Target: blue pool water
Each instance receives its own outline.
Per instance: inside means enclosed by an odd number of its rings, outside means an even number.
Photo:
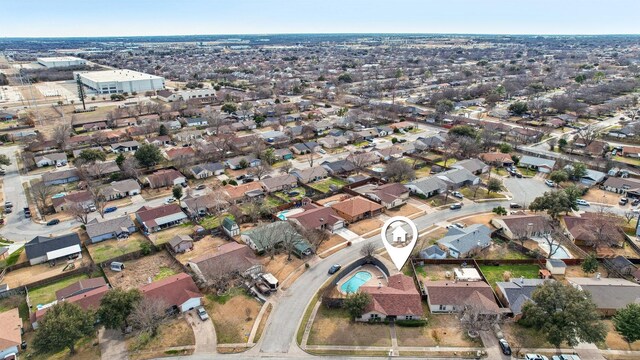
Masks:
[[[284,221],[286,221],[287,220],[286,215],[286,214],[288,211],[289,210],[284,210],[280,212],[277,216],[279,218]]]
[[[344,283],[341,285],[340,290],[344,293],[355,293],[359,288],[361,286],[373,277],[369,272],[365,271],[359,271]]]

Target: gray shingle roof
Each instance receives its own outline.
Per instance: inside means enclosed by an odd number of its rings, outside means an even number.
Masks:
[[[477,247],[479,242],[481,247],[488,245],[491,241],[490,235],[491,231],[487,226],[480,224],[474,224],[462,229],[455,227],[450,228],[446,236],[439,240],[438,243],[450,248],[456,249],[459,253],[464,254]]]
[[[129,228],[135,226],[133,222],[127,215],[116,218],[107,220],[101,222],[96,219],[90,222],[86,226],[86,231],[89,237],[91,238],[102,235],[115,232],[118,233],[124,228]]]
[[[45,255],[49,252],[75,245],[81,245],[80,239],[77,233],[70,233],[55,237],[37,236],[25,244],[25,250],[28,259],[34,259]]]

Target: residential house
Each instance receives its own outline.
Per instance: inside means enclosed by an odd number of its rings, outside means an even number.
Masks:
[[[140,184],[136,180],[132,179],[124,179],[126,180],[116,181],[112,182],[101,190],[102,195],[104,195],[107,200],[115,200],[132,196],[139,195],[141,191]]]
[[[85,311],[97,311],[100,305],[101,300],[110,288],[106,283],[105,285],[97,287],[86,292],[71,296],[64,299],[65,302],[72,303],[78,306]],[[30,314],[30,320],[33,329],[38,329],[38,323],[44,316],[50,307],[56,304],[57,300],[42,307]]]
[[[548,159],[525,155],[519,160],[518,166],[522,167],[526,167],[532,170],[535,170],[539,172],[546,173],[550,173],[554,169],[556,161]]]
[[[55,292],[56,298],[58,301],[62,301],[71,297],[86,293],[90,291],[98,288],[103,287],[108,285],[104,278],[105,277],[97,277],[95,278],[83,279],[70,285]]]
[[[128,214],[111,219],[101,220],[101,221],[95,218],[90,221],[85,225],[85,229],[91,243],[95,243],[109,239],[116,238],[126,238],[137,230],[135,225]]]
[[[289,160],[293,159],[293,153],[288,149],[284,148],[282,149],[275,149],[274,151],[274,155],[277,160]]]
[[[170,130],[178,130],[182,128],[182,124],[177,120],[173,120],[169,121],[163,122],[159,125],[165,125],[166,128]]]
[[[152,189],[164,187],[172,187],[176,185],[180,185],[186,182],[186,177],[178,171],[174,169],[163,169],[155,172],[151,175],[147,176],[146,181]]]
[[[594,277],[566,277],[569,284],[579,289],[590,293],[593,301],[596,305],[598,311],[604,316],[613,316],[618,310],[626,307],[627,305],[640,302],[640,284],[635,283],[624,279],[616,278],[604,278],[597,275]]]
[[[290,148],[290,150],[296,154],[300,155],[304,154],[313,153],[317,152],[320,149],[320,145],[316,142],[306,142],[304,143],[299,143],[293,144]]]
[[[268,193],[291,189],[298,185],[298,178],[292,174],[286,174],[268,178],[266,178],[261,181],[264,190]]]
[[[167,146],[171,144],[171,141],[170,137],[166,135],[161,135],[163,136],[157,136],[149,138],[146,138],[145,141],[147,144],[151,144],[159,147],[163,146]]]
[[[466,258],[473,255],[475,253],[481,251],[491,245],[491,231],[487,226],[480,224],[474,224],[462,229],[454,226],[450,227],[446,235],[437,242],[441,247],[448,250],[450,256],[454,258]]]
[[[404,153],[404,148],[397,145],[393,145],[384,149],[377,149],[373,151],[374,154],[384,161],[389,161],[401,159]]]
[[[84,148],[80,149],[76,149],[72,151],[73,157],[77,159],[81,157],[82,152],[90,150],[103,152],[103,148],[99,146],[94,146],[96,147]]]
[[[114,159],[113,161],[98,161],[93,164],[87,164],[81,166],[82,170],[90,177],[95,178],[100,178],[112,174],[116,173],[120,173],[121,170]]]
[[[589,247],[593,246],[604,245],[600,242],[606,242],[607,245],[622,247],[626,238],[624,231],[621,226],[616,224],[617,215],[609,215],[590,212],[586,212],[578,216],[564,216],[563,221],[567,230],[567,234],[576,245]],[[606,229],[602,229],[603,223],[602,216],[610,216],[611,220],[607,225]]]
[[[271,131],[266,131],[259,134],[260,138],[261,138],[266,142],[273,145],[287,143],[290,139],[288,135],[281,131],[273,130],[269,130]]]
[[[95,123],[85,124],[82,126],[82,130],[86,132],[90,132],[94,131],[107,129],[108,127],[106,122],[99,122]]]
[[[190,310],[202,305],[202,294],[191,277],[185,273],[179,273],[143,286],[139,288],[143,297],[149,299],[157,300],[162,302],[166,305],[167,309],[174,309],[183,312]]]
[[[295,169],[290,174],[298,178],[301,183],[306,184],[314,182],[326,178],[328,174],[325,168],[320,166],[313,167],[301,170]]]
[[[636,198],[640,197],[640,179],[633,178],[627,177],[626,178],[609,176],[603,184],[604,189],[608,191],[617,193],[626,196]]]
[[[361,167],[366,167],[380,162],[380,158],[371,152],[358,153],[360,154],[352,153],[347,156],[346,160],[352,162],[354,165],[357,164]]]
[[[351,161],[347,160],[338,160],[331,162],[327,161],[321,162],[321,166],[326,169],[329,174],[334,175],[339,175],[346,174],[350,173],[355,170],[355,165]]]
[[[139,224],[141,224],[144,230],[149,233],[156,232],[166,228],[180,224],[188,220],[187,216],[176,203],[172,204],[167,204],[156,207],[143,206],[134,213]]]
[[[111,145],[111,151],[115,153],[134,152],[138,149],[140,145],[137,141],[133,140],[134,141],[129,141],[117,143]]]
[[[0,358],[9,360],[11,359],[15,359],[20,350],[22,339],[23,327],[22,320],[19,315],[19,311],[17,307],[10,310],[0,313],[0,328],[3,330],[0,333]]]
[[[484,315],[490,315],[498,316],[500,309],[495,299],[491,286],[486,283],[481,281],[466,282],[446,281],[425,281],[423,283],[427,297],[427,303],[432,313],[448,313],[460,311],[466,306],[472,305],[480,307]]]
[[[640,158],[640,147],[632,146],[623,146],[622,155],[626,157],[636,158]]]
[[[203,137],[204,130],[185,130],[187,131],[182,131],[173,135],[174,139],[180,142],[189,142]]]
[[[115,120],[114,125],[114,127],[126,127],[135,126],[137,125],[137,121],[135,117],[130,117],[126,118],[123,118]]]
[[[604,179],[608,175],[602,172],[589,169],[586,169],[586,174],[579,179],[581,183],[588,186],[592,186],[601,183]],[[572,171],[573,167],[571,164],[565,166],[565,170]]]
[[[187,127],[199,127],[208,125],[208,123],[206,119],[197,117],[195,118],[188,118],[184,120]]]
[[[226,209],[229,205],[225,195],[218,191],[199,196],[188,196],[181,201],[183,209],[187,212],[188,215],[192,217],[199,216],[205,216],[208,214],[215,214],[218,210]]]
[[[37,167],[52,166],[63,166],[67,164],[67,157],[65,153],[53,153],[34,157],[34,161]]]
[[[388,184],[368,186],[367,185],[353,190],[383,205],[387,209],[391,209],[405,204],[408,200],[410,191],[407,187],[399,183],[388,183]]]
[[[255,167],[261,165],[261,160],[256,158],[252,156],[238,156],[225,161],[226,164],[230,169],[235,170],[241,169],[247,167]]]
[[[480,183],[480,178],[475,175],[470,171],[461,167],[460,169],[453,169],[442,172],[436,175],[436,177],[443,181],[448,185],[450,189],[456,189],[464,186],[477,185]]]
[[[318,144],[327,149],[333,149],[345,146],[348,144],[348,140],[345,136],[339,135],[341,136],[333,136],[329,135],[318,140]]]
[[[95,206],[93,195],[88,191],[84,190],[66,194],[65,196],[60,197],[52,198],[52,204],[56,213],[78,206],[88,212],[90,208]]]
[[[363,219],[372,217],[383,212],[383,206],[363,197],[355,196],[331,205],[338,215],[343,218],[349,223],[356,222]]]
[[[415,142],[415,148],[422,151],[440,148],[444,146],[446,139],[446,132],[441,134],[437,134],[425,137],[418,137]]]
[[[543,137],[544,133],[540,131],[528,128],[512,127],[509,132],[509,135],[517,141],[525,142],[526,143],[530,143],[538,141]]]
[[[179,235],[181,234],[175,236],[169,241],[168,245],[171,250],[175,253],[183,253],[189,251],[193,249],[194,243],[193,239],[188,235]]]
[[[539,237],[549,233],[551,231],[549,226],[547,226],[549,220],[546,216],[534,214],[529,214],[527,215],[513,215],[493,218],[490,223],[502,232],[502,234],[510,240],[517,240],[534,237]]]
[[[448,186],[446,182],[437,177],[433,176],[433,177],[422,178],[411,182],[406,185],[405,186],[409,189],[411,193],[420,195],[428,198],[435,195],[440,194],[446,191]]]
[[[204,163],[192,166],[189,170],[192,176],[197,179],[202,179],[223,174],[224,174],[225,168],[224,164],[218,162],[214,163],[212,162]]]
[[[508,154],[497,152],[490,153],[482,153],[478,156],[483,162],[487,163],[496,167],[510,167],[514,165],[514,162],[510,154]]]
[[[437,244],[434,244],[422,250],[419,254],[421,259],[445,259],[447,256],[447,252],[446,252],[440,248]]]
[[[196,151],[192,147],[189,146],[185,147],[178,147],[166,150],[164,153],[164,157],[169,160],[173,161],[181,159],[185,159],[189,161],[194,159],[196,155]]]
[[[535,290],[546,282],[549,281],[555,281],[550,279],[529,279],[520,278],[505,282],[496,282],[496,293],[501,302],[508,307],[516,320],[520,319],[522,315],[522,310],[525,303],[532,301],[532,295]]]
[[[235,204],[239,204],[245,202],[245,201],[264,197],[264,192],[262,186],[259,182],[250,182],[248,183],[242,184],[235,186],[231,185],[227,185],[223,187],[224,192],[225,191],[230,203]]]
[[[475,175],[478,175],[489,172],[490,166],[478,159],[467,159],[458,162],[450,166],[455,169],[465,169]]]
[[[240,235],[240,228],[236,222],[232,219],[226,216],[223,220],[221,225],[224,232],[230,237],[234,237],[238,235]]]
[[[60,258],[65,258],[69,256],[75,256],[82,257],[81,252],[81,244],[80,239],[77,233],[71,233],[67,234],[61,235],[55,237],[41,236],[37,236],[25,244],[24,248],[27,258],[32,266],[48,261],[50,262]]]
[[[621,274],[625,276],[630,275],[634,273],[638,270],[636,266],[628,259],[622,255],[618,255],[611,259],[608,259],[609,264],[617,271]]]
[[[369,295],[371,300],[364,309],[362,316],[355,320],[360,321],[397,320],[415,320],[423,318],[423,311],[421,297],[414,283],[413,278],[400,273],[388,277],[388,284],[385,286],[361,286],[358,291]]]
[[[74,169],[70,169],[58,171],[51,171],[46,173],[42,175],[42,179],[45,185],[49,186],[69,183],[77,181],[80,179],[80,175],[77,169],[73,168]]]
[[[198,277],[205,281],[210,281],[218,277],[220,274],[237,272],[241,274],[259,263],[252,249],[245,245],[232,241],[219,246],[203,255],[190,260],[187,265]]]
[[[293,245],[293,252],[296,256],[301,257],[309,255],[313,253],[312,247],[305,238],[301,236],[289,222],[283,221],[278,221],[273,223],[267,224],[241,233],[241,239],[252,249],[258,253],[263,253],[271,248],[279,246],[286,240],[288,243]]]
[[[306,229],[326,230],[332,233],[344,227],[344,219],[337,214],[333,208],[329,207],[319,206],[314,204],[304,205],[304,212],[292,215],[288,215],[286,218]]]

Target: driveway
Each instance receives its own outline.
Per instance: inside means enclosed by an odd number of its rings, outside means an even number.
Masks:
[[[195,336],[195,353],[216,353],[217,342],[215,330],[212,320],[210,318],[203,322],[198,316],[195,309],[185,312],[185,318],[192,328]]]
[[[546,192],[552,190],[552,189],[544,184],[544,182],[538,179],[530,178],[516,178],[510,177],[503,179],[504,187],[512,194],[514,202],[518,202],[522,205],[528,205],[537,197],[541,196]]]
[[[120,331],[111,329],[106,329],[102,326],[99,331],[98,337],[100,346],[102,360],[121,359],[128,359],[128,354],[126,344],[124,340],[123,336]]]

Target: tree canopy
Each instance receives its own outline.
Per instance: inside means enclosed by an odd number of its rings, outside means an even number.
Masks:
[[[617,311],[612,320],[617,331],[630,343],[640,340],[640,304],[632,303]]]
[[[527,112],[528,111],[528,107],[527,103],[518,101],[509,105],[508,110],[512,112],[513,114],[517,115],[521,115]]]
[[[555,281],[545,283],[533,292],[532,301],[525,304],[523,308],[523,317],[520,321],[523,325],[535,328],[545,334],[548,342],[557,347],[564,343],[574,347],[580,342],[587,342],[592,343],[604,341],[607,331],[605,324],[600,320],[600,316],[590,294],[571,286]]]
[[[162,155],[160,149],[156,146],[152,144],[142,144],[135,153],[135,157],[138,161],[139,164],[145,167],[149,167],[153,166],[162,160]]]
[[[115,288],[106,293],[101,302],[97,315],[103,325],[108,328],[113,329],[120,329],[127,325],[127,319],[132,312],[134,308],[139,302],[141,300],[142,296],[139,290],[135,289],[127,290],[127,291],[117,288]]]
[[[474,138],[477,136],[477,132],[473,127],[466,125],[459,125],[452,127],[449,131],[450,136],[451,135],[458,136],[463,136],[467,137]]]
[[[106,159],[106,155],[103,151],[95,149],[86,149],[88,150],[83,150],[80,154],[80,159],[87,163],[93,163],[97,161],[105,161]]]
[[[227,113],[229,114],[233,113],[237,111],[237,107],[235,104],[231,103],[225,103],[221,108],[222,111]]]
[[[37,352],[50,353],[59,351],[65,348],[69,349],[71,354],[75,354],[75,345],[77,341],[86,336],[91,334],[93,330],[94,317],[90,314],[82,310],[78,305],[68,302],[60,302],[49,308],[42,319],[38,321],[38,328],[36,332],[33,345]]]
[[[9,166],[11,164],[10,160],[6,155],[2,154],[0,154],[0,165]]]
[[[415,178],[415,172],[411,165],[407,162],[399,160],[395,160],[388,163],[383,174],[389,181],[394,182],[401,182],[407,180],[411,180]]]
[[[529,209],[536,212],[539,211],[546,211],[552,218],[556,219],[560,214],[569,212],[572,210],[577,210],[576,201],[579,195],[572,189],[574,187],[570,187],[562,191],[545,192],[542,196],[535,198],[529,206]]]
[[[367,305],[370,303],[371,299],[370,295],[366,293],[359,292],[357,293],[349,294],[344,302],[344,307],[349,313],[352,318],[356,318],[361,317]]]
[[[561,183],[566,181],[570,178],[569,177],[566,171],[562,170],[558,170],[551,172],[549,176],[549,179],[557,183]]]

